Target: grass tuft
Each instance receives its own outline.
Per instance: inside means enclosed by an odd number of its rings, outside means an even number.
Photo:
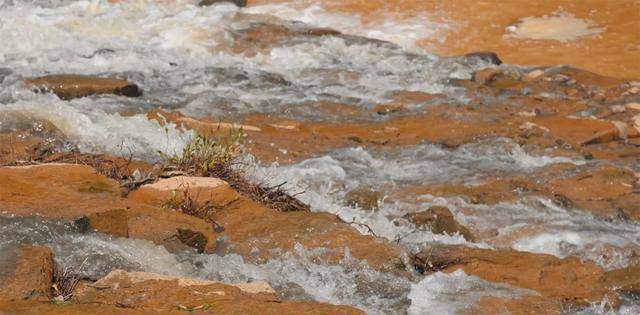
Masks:
[[[230,130],[228,134],[216,139],[201,135],[196,135],[184,148],[182,154],[171,157],[165,157],[166,161],[165,171],[178,171],[192,176],[215,177],[226,181],[234,190],[256,202],[260,203],[269,208],[284,212],[293,211],[309,211],[309,206],[288,193],[283,187],[285,183],[274,186],[255,184],[248,180],[239,160],[241,149],[240,141],[243,136],[242,129]]]
[[[86,260],[76,269],[68,267],[64,267],[60,264],[56,264],[53,275],[53,283],[51,288],[51,292],[53,297],[52,302],[57,304],[69,301],[73,296],[76,287],[81,278],[80,271],[86,262]]]

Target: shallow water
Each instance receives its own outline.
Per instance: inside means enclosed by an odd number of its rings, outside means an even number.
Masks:
[[[155,1],[133,0],[114,5],[103,1],[0,1],[0,111],[16,111],[27,116],[51,121],[82,151],[125,155],[131,152],[142,159],[156,160],[158,151],[177,153],[193,134],[147,119],[144,113],[153,108],[175,109],[188,116],[232,119],[248,113],[282,114],[306,121],[347,121],[382,118],[333,116],[309,104],[326,101],[367,109],[390,100],[394,91],[415,91],[444,94],[447,100],[465,103],[464,89],[453,86],[451,79],[468,79],[473,71],[491,65],[474,58],[444,58],[418,50],[415,42],[427,36],[438,40],[439,32],[451,26],[424,19],[370,26],[354,15],[329,13],[320,6],[264,5],[242,9],[226,4],[203,8],[195,6],[196,1]],[[509,248],[564,257],[575,256],[594,261],[607,269],[625,267],[630,256],[640,248],[640,226],[632,223],[606,221],[573,209],[563,209],[544,199],[534,198],[492,206],[471,204],[458,197],[417,196],[412,202],[383,200],[377,212],[344,206],[345,192],[367,184],[388,195],[408,186],[448,183],[474,184],[488,178],[529,173],[557,163],[588,164],[584,159],[530,154],[509,139],[493,138],[451,149],[429,143],[392,149],[370,150],[354,147],[327,152],[293,165],[262,165],[255,160],[252,175],[275,184],[287,181],[290,192],[306,191],[299,198],[311,204],[313,211],[335,213],[344,220],[368,224],[377,236],[398,241],[414,251],[434,242],[492,248]],[[80,234],[69,222],[50,222],[35,218],[0,217],[0,250],[9,243],[30,242],[49,245],[64,265],[83,266],[83,274],[94,279],[114,268],[146,271],[235,282],[266,280],[285,298],[309,299],[356,306],[372,313],[451,314],[467,309],[483,296],[513,298],[536,293],[482,280],[459,271],[448,275],[439,273],[410,280],[371,270],[362,262],[347,259],[339,266],[308,260],[308,249],[302,248],[259,266],[247,263],[238,256],[197,255],[192,253],[173,254],[146,241],[114,238],[100,234]],[[135,99],[113,96],[95,96],[63,102],[54,95],[34,94],[21,83],[23,78],[56,73],[73,73],[122,76],[140,85],[145,96]],[[497,229],[500,236],[467,243],[460,235],[435,235],[428,231],[418,231],[403,216],[408,213],[423,210],[432,205],[448,205],[458,221],[478,231]],[[245,31],[267,24],[281,25],[291,29],[306,29],[310,25],[336,28],[348,35],[322,36],[299,35],[265,47],[244,47],[249,53],[233,50]],[[619,311],[630,315],[638,307],[631,302]],[[18,122],[0,119],[0,129]],[[599,312],[595,305],[590,311]]]

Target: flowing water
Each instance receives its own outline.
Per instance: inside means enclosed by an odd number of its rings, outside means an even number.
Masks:
[[[321,5],[269,4],[239,9],[230,3],[199,8],[194,1],[155,1],[133,0],[113,4],[106,1],[46,1],[0,0],[0,111],[16,111],[27,117],[49,120],[65,134],[71,143],[86,152],[133,153],[139,158],[154,160],[158,151],[177,152],[193,134],[146,118],[146,111],[155,108],[173,109],[193,118],[208,117],[229,121],[250,113],[277,114],[304,121],[371,121],[385,118],[366,114],[350,117],[329,113],[309,104],[319,101],[334,102],[365,109],[391,100],[394,90],[442,93],[447,101],[465,103],[464,90],[450,83],[455,79],[469,79],[473,71],[492,65],[478,58],[446,58],[424,52],[415,43],[428,36],[435,40],[449,25],[422,18],[372,25],[363,23],[357,16],[326,11]],[[559,163],[590,166],[583,158],[529,154],[509,138],[492,138],[450,149],[431,142],[391,149],[366,149],[358,146],[335,150],[289,165],[266,165],[247,157],[253,164],[251,175],[277,184],[286,181],[290,192],[305,191],[299,197],[312,206],[312,211],[327,212],[368,225],[378,235],[416,250],[434,242],[490,248],[509,248],[564,257],[575,256],[596,262],[606,269],[622,268],[640,247],[640,228],[634,223],[606,221],[580,211],[562,208],[543,198],[527,198],[495,205],[471,204],[462,198],[421,195],[411,200],[382,200],[378,212],[344,206],[345,192],[364,185],[374,187],[388,196],[407,187],[448,183],[473,184],[487,178],[528,173]],[[297,246],[296,252],[258,266],[245,262],[238,256],[172,254],[146,241],[115,238],[99,234],[81,234],[70,223],[45,221],[35,218],[0,217],[0,247],[25,240],[50,246],[66,265],[82,265],[87,276],[96,279],[114,267],[235,282],[266,280],[285,298],[308,299],[357,306],[371,313],[449,314],[466,309],[483,296],[519,297],[538,293],[485,281],[460,271],[449,274],[438,273],[410,280],[370,269],[365,263],[348,257],[339,266],[325,265],[304,257],[312,250]],[[118,75],[137,83],[144,91],[143,97],[133,99],[115,96],[99,96],[63,101],[52,95],[32,93],[22,82],[23,78],[58,73],[76,73],[105,76]],[[472,244],[459,235],[441,235],[416,229],[403,215],[425,209],[433,204],[449,206],[458,221],[478,231],[497,229],[502,237],[485,237]],[[247,31],[267,25],[276,25],[299,31],[312,26],[337,28],[345,35],[317,36],[302,34],[267,43],[267,48],[241,42]],[[633,314],[639,309],[629,301],[619,312]],[[0,127],[15,123],[16,116],[4,115]],[[597,305],[587,311],[600,312]]]

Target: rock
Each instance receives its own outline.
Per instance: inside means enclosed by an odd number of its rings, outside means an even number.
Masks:
[[[79,75],[65,74],[53,75],[26,79],[25,83],[30,86],[34,87],[38,92],[52,92],[62,99],[67,100],[100,94],[110,94],[121,95],[131,97],[137,97],[143,95],[137,85],[121,79],[98,77]]]
[[[38,215],[50,219],[72,219],[87,230],[94,230],[120,237],[145,239],[166,247],[173,252],[191,247],[199,251],[212,251],[215,246],[215,234],[212,225],[203,220],[183,213],[132,201],[122,198],[118,183],[99,174],[90,166],[63,164],[44,164],[24,167],[0,167],[0,207],[7,213],[23,216]],[[202,244],[203,239],[207,240],[206,244]]]
[[[436,234],[447,234],[452,235],[458,233],[463,236],[467,240],[472,242],[476,240],[467,228],[461,225],[455,220],[454,216],[447,207],[434,206],[425,211],[414,213],[407,215],[408,218],[418,229],[429,230]]]
[[[338,264],[345,256],[345,248],[349,249],[349,255],[353,258],[366,261],[372,269],[404,274],[404,267],[399,267],[403,250],[399,247],[387,241],[368,235],[363,235],[353,227],[331,214],[298,211],[294,212],[280,212],[271,210],[243,197],[216,212],[214,218],[225,230],[219,234],[219,239],[224,239],[228,247],[216,249],[219,254],[233,253],[238,254],[248,261],[256,263],[264,263],[270,259],[279,258],[284,253],[289,252],[294,253],[297,245],[309,250],[323,248],[322,253],[316,257],[318,261],[322,261],[327,264]]]
[[[219,3],[223,3],[227,2],[228,3],[232,3],[239,7],[246,7],[247,5],[247,0],[202,0],[199,4],[199,6],[208,6]]]
[[[501,74],[501,71],[497,69],[493,68],[484,68],[486,69],[479,70],[473,73],[472,80],[477,83],[480,84],[486,84],[492,82],[497,76]]]
[[[468,312],[462,312],[463,315],[490,315],[501,314],[524,315],[536,315],[540,314],[553,315],[561,315],[566,313],[561,302],[551,299],[539,296],[526,296],[518,298],[514,297],[513,298],[503,297],[486,296],[479,299]]]
[[[628,103],[624,106],[628,109],[631,110],[640,111],[640,103]]]
[[[406,107],[400,104],[382,104],[374,107],[371,111],[379,115],[385,115],[406,111]]]
[[[603,270],[594,263],[590,262],[583,263],[576,257],[561,259],[551,255],[506,250],[500,251],[459,246],[436,246],[424,250],[415,256],[416,267],[421,270],[451,272],[461,269],[467,274],[477,276],[488,281],[505,283],[515,286],[536,291],[545,297],[559,300],[572,301],[579,305],[585,305],[590,302],[599,302],[607,295],[616,305],[617,297],[609,291]]]
[[[495,52],[487,51],[482,51],[480,52],[474,52],[466,54],[465,57],[470,58],[477,58],[494,65],[501,65],[502,63],[501,59],[498,56]]]
[[[128,199],[136,202],[140,202],[159,207],[164,206],[166,202],[172,198],[184,198],[185,193],[197,203],[201,205],[208,202],[214,205],[225,205],[239,198],[239,194],[229,187],[228,183],[218,178],[204,177],[177,176],[160,180],[155,183],[145,185],[134,191],[128,195]]]
[[[579,144],[583,146],[594,144],[610,142],[610,141],[623,140],[627,139],[629,136],[629,129],[626,123],[616,121],[612,121],[612,128],[599,132],[585,140]],[[635,136],[635,132],[633,135]]]
[[[48,301],[51,295],[54,268],[53,253],[49,248],[41,246],[21,245],[9,245],[0,249],[0,301],[7,301],[12,302],[28,300],[35,300]]]
[[[382,197],[380,193],[372,188],[373,187],[363,186],[350,191],[346,194],[345,199],[345,205],[356,208],[360,208],[364,210],[379,210],[379,203]]]
[[[621,291],[632,292],[636,293],[640,291],[640,265],[635,265],[624,268],[610,271],[606,272],[605,277],[606,281],[609,286]]]
[[[60,148],[66,147],[66,137],[63,132],[47,120],[37,119],[16,111],[4,110],[0,112],[0,165],[14,163],[17,161],[24,161],[35,160]]]
[[[534,81],[539,78],[545,74],[545,71],[544,71],[540,69],[537,69],[524,74],[523,79],[523,81]]]
[[[320,313],[363,314],[359,310],[344,306],[335,306],[317,302],[279,301],[270,286],[263,282],[235,285],[230,285],[212,281],[173,277],[141,272],[127,272],[120,270],[114,270],[103,278],[92,284],[81,283],[76,290],[74,299],[77,304],[83,305],[87,304],[111,306],[117,306],[121,308],[150,309],[157,311],[161,310],[204,311],[210,310],[222,314],[232,313],[236,314],[247,313],[253,313],[258,309],[260,313],[279,314],[297,314],[309,312]]]

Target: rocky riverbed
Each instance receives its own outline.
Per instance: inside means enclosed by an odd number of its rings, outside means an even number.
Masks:
[[[383,17],[384,3],[281,1],[44,1],[0,0],[0,77],[0,313],[13,314],[219,314],[637,314],[640,310],[640,87],[636,59],[620,55],[614,68],[603,54],[591,61],[577,54],[576,62],[553,53],[545,60],[538,52],[552,43],[552,52],[590,47],[600,53],[605,44],[636,37],[618,24],[637,23],[620,8],[638,4],[592,4],[592,19],[581,16],[590,3],[562,6],[548,4],[519,9],[507,3],[504,14],[518,16],[518,22],[495,20],[503,27],[493,33],[464,35],[459,29],[485,25],[492,15],[480,14],[463,25],[455,21],[464,10],[451,3],[401,1]],[[526,46],[521,57],[508,49]]]

